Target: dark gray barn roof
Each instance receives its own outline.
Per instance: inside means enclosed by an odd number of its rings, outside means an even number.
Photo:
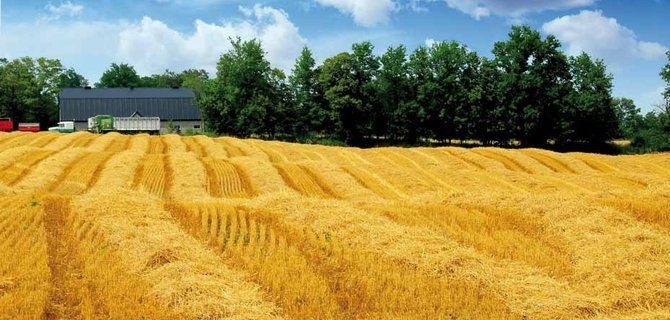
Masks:
[[[163,120],[185,120],[196,121],[201,120],[201,112],[195,102],[195,96],[192,90],[185,88],[174,89],[170,88],[103,88],[97,89],[67,88],[62,90],[59,96],[60,117],[61,121],[86,121],[91,117],[98,115],[110,115],[118,117],[130,117],[136,112],[145,117],[159,117]]]

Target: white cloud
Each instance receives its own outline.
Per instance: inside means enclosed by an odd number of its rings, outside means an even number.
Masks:
[[[234,23],[227,23],[220,25],[207,23],[200,20],[195,21],[195,31],[191,34],[183,34],[176,31],[161,21],[144,17],[141,22],[121,31],[119,38],[119,57],[136,66],[138,72],[146,74],[160,72],[167,68],[175,69],[202,68],[214,73],[216,64],[220,55],[231,48],[230,38],[240,37],[244,40],[256,38],[260,40],[267,53],[268,60],[276,66],[288,71],[304,45],[307,41],[300,36],[298,28],[290,21],[288,15],[283,11],[269,7],[257,5],[252,8],[240,8],[247,19]]]
[[[394,0],[316,0],[316,2],[322,5],[335,7],[335,8],[344,13],[352,15],[356,23],[362,26],[369,27],[388,22],[391,12],[398,10],[399,6]]]
[[[58,58],[67,66],[75,67],[93,82],[97,81],[102,73],[113,62],[133,64],[141,74],[157,73],[169,69],[177,71],[188,68],[201,68],[213,73],[220,55],[231,48],[229,38],[239,37],[246,40],[256,38],[261,40],[269,61],[275,66],[289,71],[306,42],[285,12],[270,7],[256,6],[243,10],[243,19],[238,18],[218,24],[195,20],[194,31],[187,33],[178,32],[163,22],[147,17],[137,22],[118,21],[110,22],[70,20],[37,19],[35,22],[5,25],[0,42],[0,56],[14,59],[23,56]]]
[[[67,2],[62,2],[58,5],[53,5],[50,1],[46,7],[46,10],[51,14],[50,18],[57,19],[63,16],[68,16],[72,17],[81,15],[85,9],[83,5],[74,4],[70,1],[65,1]]]
[[[634,58],[641,58],[651,60],[663,58],[668,48],[658,43],[639,41],[633,31],[618,23],[617,19],[605,17],[601,11],[590,11],[584,10],[578,14],[560,17],[544,24],[542,28],[544,32],[554,35],[563,42],[567,44],[567,54],[575,55],[585,52],[612,63],[621,63]]]
[[[433,47],[437,42],[435,39],[430,38],[425,40],[425,46],[431,48],[429,47]]]
[[[594,4],[596,0],[516,0],[512,1],[508,0],[423,0],[428,2],[443,1],[451,8],[461,11],[478,19],[492,15],[496,15],[514,18],[519,18],[528,13],[545,11],[550,10],[557,10],[584,7]]]
[[[652,60],[659,59],[664,57],[669,48],[666,47],[658,43],[654,42],[650,42],[640,41],[638,44],[640,53],[645,59]]]
[[[119,31],[128,26],[122,22],[109,23],[105,22],[96,22],[49,20],[40,19],[36,22],[16,24],[6,24],[3,28],[3,34],[0,40],[0,55],[11,59],[23,56],[44,57],[59,59],[67,66],[75,67],[89,79],[95,82],[102,72],[114,60],[117,49]]]

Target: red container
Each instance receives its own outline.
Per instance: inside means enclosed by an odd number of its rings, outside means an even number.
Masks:
[[[0,118],[0,132],[9,132],[13,131],[14,124],[12,120],[9,118]]]
[[[20,123],[19,126],[19,131],[24,132],[39,132],[40,130],[40,124],[38,123]]]

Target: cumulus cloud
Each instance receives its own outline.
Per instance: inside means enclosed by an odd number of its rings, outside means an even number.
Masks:
[[[240,37],[244,40],[259,39],[267,53],[268,60],[275,66],[289,71],[306,42],[285,12],[277,9],[257,5],[252,8],[240,8],[243,17],[216,24],[195,20],[193,32],[185,33],[177,31],[162,21],[146,17],[137,22],[117,21],[113,22],[58,20],[39,19],[34,22],[6,25],[0,38],[0,56],[11,58],[25,56],[58,58],[66,65],[77,67],[89,80],[96,81],[103,71],[113,62],[131,63],[142,74],[158,73],[168,69],[177,71],[189,68],[205,69],[209,72],[214,73],[220,55],[231,48],[230,38]]]
[[[146,17],[139,23],[131,26],[120,33],[119,40],[119,56],[137,67],[138,71],[144,73],[152,73],[159,72],[167,68],[179,69],[192,68],[203,68],[213,73],[220,55],[231,48],[230,38],[240,37],[244,40],[256,38],[260,40],[268,54],[268,59],[276,66],[288,70],[306,42],[300,35],[298,29],[289,19],[288,15],[283,11],[269,7],[257,5],[252,8],[240,8],[247,19],[235,23],[213,24],[199,20],[195,21],[195,31],[190,34],[183,34],[174,30],[161,21]]]
[[[519,18],[528,13],[545,11],[550,10],[557,10],[584,7],[592,5],[597,0],[517,0],[513,1],[505,0],[423,0],[428,2],[443,1],[450,7],[470,15],[477,19],[494,15],[503,16],[513,18]]]
[[[316,2],[322,5],[333,7],[344,13],[351,15],[356,23],[362,26],[369,27],[389,22],[391,12],[398,10],[399,6],[398,3],[393,0],[367,0],[363,1],[359,0],[316,0]]]
[[[95,81],[109,64],[114,61],[118,42],[118,33],[127,26],[121,22],[110,23],[106,22],[64,21],[40,20],[36,22],[26,22],[18,24],[7,24],[3,26],[3,33],[0,39],[0,56],[14,59],[22,56],[45,57],[60,59],[67,66],[75,67],[89,79]]]
[[[554,35],[563,42],[567,44],[567,54],[575,55],[585,52],[613,63],[619,63],[634,58],[641,58],[651,60],[663,58],[668,48],[656,42],[650,42],[640,41],[633,31],[618,23],[617,19],[605,17],[601,11],[592,11],[584,10],[578,14],[560,17],[544,24],[542,28],[544,32]]]
[[[72,17],[77,16],[82,14],[84,10],[84,5],[73,4],[70,0],[66,2],[62,2],[58,5],[55,5],[50,2],[46,7],[46,10],[51,14],[50,18],[57,19],[63,16],[68,16]]]

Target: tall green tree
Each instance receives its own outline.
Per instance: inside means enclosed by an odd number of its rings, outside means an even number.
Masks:
[[[267,113],[265,123],[267,133],[269,137],[274,138],[281,134],[285,139],[294,140],[296,134],[295,125],[296,121],[301,115],[296,107],[295,99],[292,93],[290,84],[285,74],[282,70],[275,68],[271,68],[269,75],[270,91],[268,96],[272,105],[266,107]]]
[[[350,145],[357,146],[362,144],[364,135],[368,128],[365,119],[369,119],[369,108],[363,103],[361,95],[361,78],[357,71],[357,61],[350,53],[341,53],[333,57],[325,60],[320,71],[319,78],[319,82],[324,91],[325,98],[332,109],[336,120],[332,132],[333,135]]]
[[[61,75],[63,74],[64,68],[60,61],[56,59],[41,58],[37,58],[33,72],[35,76],[36,83],[35,84],[39,91],[37,96],[37,100],[29,110],[29,115],[32,115],[32,121],[40,123],[42,129],[45,129],[58,121],[58,102],[57,97],[62,88],[60,86]]]
[[[418,47],[410,56],[407,66],[409,71],[410,99],[408,103],[404,105],[405,110],[403,119],[393,119],[401,121],[396,124],[402,134],[408,137],[415,135],[419,138],[432,136],[430,116],[431,112],[437,108],[435,96],[438,90],[438,85],[434,76],[429,49],[423,47]]]
[[[407,129],[406,122],[416,122],[416,105],[409,105],[410,93],[410,82],[406,48],[402,45],[397,47],[389,47],[386,52],[380,57],[381,67],[377,79],[377,100],[379,104],[375,133],[379,135],[390,135],[394,140],[401,139],[411,142],[415,142],[417,138],[416,131]]]
[[[108,70],[104,72],[99,82],[95,84],[96,87],[101,88],[136,88],[142,86],[142,80],[136,71],[134,67],[127,64],[119,64],[113,63]]]
[[[464,89],[461,85],[460,81],[462,68],[464,63],[465,48],[454,41],[448,42],[436,42],[430,49],[431,64],[437,87],[434,98],[436,102],[431,105],[433,108],[428,111],[427,116],[426,123],[432,135],[431,138],[441,141],[452,140],[456,135],[456,129],[455,118],[460,105]]]
[[[500,80],[502,75],[495,62],[486,58],[482,58],[480,63],[478,85],[473,93],[479,100],[473,104],[473,108],[469,118],[472,126],[472,138],[479,140],[485,145],[491,145],[497,142],[502,142],[509,137],[506,132],[506,108],[501,102]]]
[[[58,80],[58,86],[61,88],[80,88],[84,87],[89,86],[89,82],[85,77],[78,73],[72,68],[70,68],[61,73]]]
[[[140,78],[139,87],[160,88],[166,88],[181,87],[183,80],[180,74],[174,72],[169,70],[165,70],[164,74],[157,74]]]
[[[39,122],[43,130],[58,121],[58,114],[57,95],[60,91],[61,76],[64,70],[63,66],[58,60],[43,58],[34,59],[27,57],[12,60],[0,59],[0,116],[13,118],[16,127],[19,122]]]
[[[476,107],[480,102],[482,93],[480,85],[481,60],[476,52],[468,50],[465,46],[460,46],[459,55],[460,61],[458,82],[460,89],[454,95],[454,109],[455,113],[453,119],[453,138],[461,140],[472,138],[474,134]]]
[[[206,85],[206,83],[209,79],[209,74],[205,70],[201,69],[189,69],[181,72],[180,76],[181,80],[181,86],[188,88],[194,91],[197,99],[201,97]]]
[[[670,61],[669,61],[662,70],[660,74],[662,78],[666,83],[666,87],[663,94],[667,105],[670,105]],[[668,51],[667,54],[668,60],[670,60],[670,51]]]
[[[502,102],[507,108],[505,118],[508,119],[505,130],[500,133],[508,133],[508,137],[500,136],[503,141],[515,139],[525,145],[545,145],[558,134],[557,121],[561,110],[566,104],[565,98],[570,94],[570,70],[566,56],[560,50],[561,44],[555,37],[550,35],[543,39],[539,32],[527,26],[514,26],[507,41],[495,43],[493,51],[498,67],[502,70],[501,85]]]
[[[277,109],[283,96],[277,92],[284,92],[282,88],[274,87],[279,83],[283,83],[286,77],[279,71],[272,68],[266,58],[260,42],[256,40],[244,41],[238,38],[231,40],[232,49],[222,55],[217,66],[217,77],[206,85],[201,105],[209,128],[219,133],[224,133],[247,137],[253,135],[264,135],[273,136],[276,131],[277,116],[281,114]]]
[[[199,99],[205,87],[205,82],[209,80],[209,76],[207,72],[201,69],[188,69],[179,73],[169,70],[165,70],[165,72],[161,74],[156,74],[149,76],[144,76],[140,77],[139,87],[158,88],[174,88],[185,87],[193,90],[197,98]]]
[[[574,90],[570,96],[570,103],[566,105],[570,108],[564,111],[562,117],[565,125],[563,137],[570,142],[601,144],[617,136],[619,123],[612,96],[612,76],[607,73],[606,66],[602,60],[593,60],[587,53],[583,53],[575,57],[571,57],[569,61]]]
[[[386,120],[376,95],[375,82],[380,66],[379,58],[374,55],[374,47],[371,42],[367,41],[366,42],[356,43],[352,45],[352,51],[351,56],[354,62],[353,68],[354,78],[360,86],[355,88],[354,96],[361,104],[360,109],[370,112],[368,116],[358,119],[361,123],[362,135],[366,135],[371,133],[382,137],[385,133],[385,128]]]
[[[632,141],[632,147],[634,152],[665,152],[670,151],[670,113],[662,110],[648,113],[644,117],[640,128],[634,135]]]
[[[10,61],[4,59],[0,61],[0,116],[4,117],[8,117],[14,120],[16,130],[17,122],[25,120],[28,110],[36,99],[38,93],[34,85],[35,81],[31,69],[34,64],[34,60],[27,58],[23,58]]]
[[[295,104],[296,108],[293,127],[297,135],[305,135],[311,131],[317,131],[322,129],[322,124],[327,121],[328,116],[321,108],[318,90],[318,79],[315,60],[311,51],[308,47],[304,47],[293,68],[290,78],[290,87],[295,100]]]
[[[670,151],[670,61],[662,70],[661,69],[660,75],[667,85],[664,91],[664,102],[653,112],[648,113],[644,118],[642,128],[635,133],[632,142],[632,146],[639,152],[651,152]],[[668,58],[670,60],[670,52],[667,52]]]
[[[619,98],[614,100],[613,103],[614,104],[619,125],[619,136],[625,138],[633,138],[636,133],[642,129],[644,121],[644,118],[639,107],[637,107],[632,99],[626,98]]]

